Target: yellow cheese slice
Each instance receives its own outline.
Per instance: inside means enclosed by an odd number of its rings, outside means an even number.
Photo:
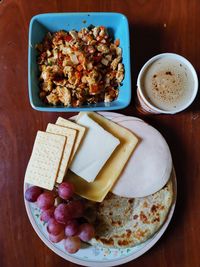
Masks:
[[[89,183],[69,170],[67,173],[65,179],[73,183],[74,184],[76,193],[81,196],[87,199],[98,202],[102,202],[105,197],[110,190],[117,179],[120,175],[128,160],[136,146],[139,140],[134,134],[125,128],[122,127],[100,115],[92,112],[88,112],[89,117],[95,121],[107,131],[114,135],[114,136],[120,140],[120,143],[99,173],[93,183]],[[86,113],[84,112],[79,114],[79,117]]]

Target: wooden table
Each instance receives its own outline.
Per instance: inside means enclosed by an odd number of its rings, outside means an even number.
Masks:
[[[23,200],[23,184],[25,171],[37,129],[44,130],[48,122],[54,122],[60,113],[46,113],[34,111],[29,104],[27,78],[27,53],[29,21],[33,15],[46,12],[97,11],[112,11],[124,13],[129,18],[131,39],[132,77],[132,91],[134,96],[136,89],[136,79],[140,68],[151,56],[163,52],[175,52],[188,58],[193,63],[198,73],[200,69],[200,0],[167,0],[163,1],[155,0],[103,0],[99,1],[91,0],[75,0],[71,1],[63,0],[1,0],[0,5],[0,137],[1,142],[0,149],[0,238],[0,267],[34,267],[77,266],[62,259],[47,248],[37,236],[27,218]],[[198,96],[192,106],[182,113],[175,115],[165,115],[143,116],[136,111],[134,97],[130,106],[124,110],[119,110],[120,113],[141,117],[154,126],[163,134],[170,146],[178,179],[178,196],[177,207],[171,223],[161,240],[147,253],[133,262],[123,265],[138,267],[147,266],[196,267],[200,266],[200,183],[200,101]],[[66,118],[70,117],[72,113],[61,114]]]

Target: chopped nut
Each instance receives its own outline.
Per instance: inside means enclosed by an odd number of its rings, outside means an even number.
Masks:
[[[57,94],[59,99],[64,105],[65,106],[69,106],[71,103],[71,94],[69,89],[65,87],[57,86],[56,89]]]
[[[111,68],[114,70],[117,68],[118,64],[121,60],[121,57],[118,57],[114,59],[111,64]]]
[[[58,96],[55,91],[54,89],[52,92],[53,93],[51,93],[46,97],[49,103],[50,103],[54,105],[56,105],[57,104],[59,100]]]
[[[109,61],[105,58],[104,57],[101,61],[102,64],[106,66],[108,65]]]

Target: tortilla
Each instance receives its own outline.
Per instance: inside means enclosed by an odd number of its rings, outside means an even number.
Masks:
[[[101,245],[105,247],[116,247],[121,248],[132,247],[145,241],[154,235],[158,231],[165,221],[173,201],[173,183],[171,178],[165,187],[155,194],[142,198],[131,199],[117,196],[111,193],[109,193],[102,203],[97,203],[97,215],[95,225],[95,237],[89,242],[93,245]]]

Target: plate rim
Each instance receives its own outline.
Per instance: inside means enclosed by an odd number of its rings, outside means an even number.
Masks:
[[[56,247],[55,247],[53,243],[48,240],[39,228],[35,221],[30,208],[31,204],[27,202],[24,197],[24,202],[27,214],[32,226],[36,233],[46,246],[56,254],[64,259],[79,265],[93,267],[95,263],[95,267],[108,267],[117,266],[131,261],[141,256],[152,248],[158,241],[162,236],[166,230],[173,216],[176,204],[177,194],[177,183],[176,174],[174,166],[172,172],[173,187],[174,193],[173,200],[172,204],[165,221],[161,227],[151,238],[144,242],[150,241],[143,246],[140,250],[131,254],[120,259],[115,260],[99,261],[92,261],[81,259],[76,258],[72,256],[65,253]],[[140,118],[124,115],[119,113],[111,112],[97,112],[100,114],[108,118],[108,114],[109,115],[114,115],[109,118],[115,122],[112,118],[122,117],[126,117],[135,118],[139,119]],[[28,185],[24,182],[23,190],[24,188],[24,194]],[[75,119],[76,115],[69,118],[70,119]]]

